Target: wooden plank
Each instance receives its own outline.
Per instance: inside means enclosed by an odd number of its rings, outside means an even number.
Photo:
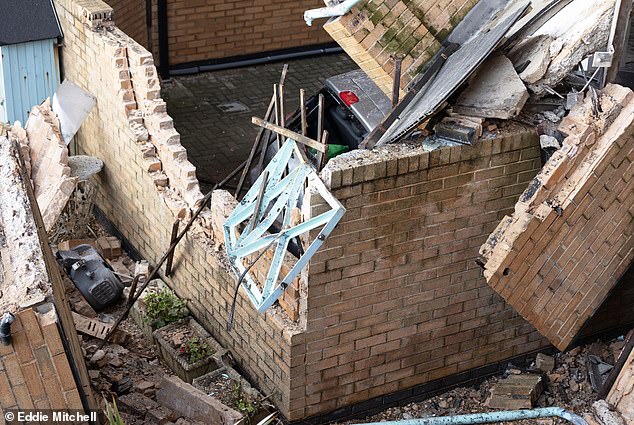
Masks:
[[[324,98],[323,94],[319,94],[318,101],[318,112],[317,129],[317,133],[318,141],[321,142],[321,138],[323,130],[324,120]]]
[[[401,70],[402,58],[396,58],[394,64],[394,76],[392,92],[392,109],[398,104],[399,100],[400,92]]]
[[[278,134],[279,135],[292,139],[299,143],[303,144],[317,150],[322,153],[325,152],[325,147],[320,143],[314,140],[290,130],[286,129],[257,117],[252,117],[252,123],[258,126],[265,128]]]
[[[304,89],[300,89],[300,104],[301,124],[302,134],[303,136],[307,136],[307,114],[306,110],[305,91]]]
[[[166,268],[165,272],[166,276],[170,276],[172,272],[172,267],[174,254],[175,250],[171,251],[167,259],[166,264]],[[180,222],[181,221],[177,219],[174,223],[172,228],[170,244],[173,244],[177,237],[178,237],[178,233]]]
[[[612,66],[607,70],[606,77],[606,82],[611,83],[615,82],[622,62],[626,59],[626,52],[630,35],[630,16],[632,12],[632,0],[616,0],[621,3],[615,27],[615,31],[613,35],[613,42],[614,52]]]

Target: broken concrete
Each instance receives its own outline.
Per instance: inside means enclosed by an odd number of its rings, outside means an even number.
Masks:
[[[603,425],[626,425],[631,422],[626,422],[619,413],[614,410],[605,400],[600,400],[595,402],[592,407],[595,418]]]
[[[607,47],[615,2],[614,0],[574,0],[546,23],[536,32],[533,36],[549,36],[553,38],[550,48],[550,63],[546,72],[542,78],[533,84],[529,84],[529,89],[536,94],[543,94],[556,85],[587,56],[597,51],[604,51]]]
[[[529,97],[528,92],[522,81],[517,74],[510,60],[504,56],[500,55],[489,59],[483,63],[476,74],[471,80],[467,89],[462,92],[454,106],[454,111],[460,114],[478,117],[489,118],[509,119],[516,116],[520,113]]]
[[[209,396],[200,390],[174,376],[168,376],[163,378],[161,384],[161,388],[157,394],[157,400],[161,405],[189,418],[206,423],[232,425],[240,421],[242,415]]]
[[[634,350],[632,350],[624,366],[611,389],[606,400],[609,404],[615,407],[627,423],[634,423]]]
[[[553,357],[546,355],[542,353],[538,353],[536,357],[535,364],[536,368],[542,371],[547,373],[552,372],[555,366],[555,360]]]
[[[605,88],[598,101],[598,111],[590,96],[564,119],[559,130],[568,135],[561,150],[556,152],[520,197],[512,217],[506,217],[479,251],[484,261],[484,275],[489,285],[556,346],[562,350],[570,344],[583,325],[596,311],[633,259],[634,205],[632,186],[634,143],[632,136],[634,109],[631,90],[612,85]]]
[[[541,35],[539,36],[530,38],[514,48],[509,54],[509,58],[512,62],[516,70],[518,70],[520,79],[528,84],[533,84],[543,78],[547,71],[551,61],[550,48],[553,38],[549,35]]]
[[[23,308],[41,303],[52,293],[43,257],[42,248],[37,234],[36,225],[28,198],[25,183],[21,177],[18,142],[0,138],[0,195],[0,311],[12,311],[19,307]]]

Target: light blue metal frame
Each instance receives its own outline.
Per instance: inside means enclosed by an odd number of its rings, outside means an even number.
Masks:
[[[246,273],[242,283],[242,287],[259,312],[264,314],[294,280],[335,227],[345,212],[345,208],[341,204],[328,190],[318,176],[311,165],[306,162],[295,141],[289,138],[265,169],[268,173],[262,200],[262,211],[256,212],[255,208],[259,190],[263,183],[262,174],[224,223],[225,246],[228,258],[234,273],[239,277]],[[291,226],[291,210],[299,204],[300,199],[307,184],[310,188],[315,188],[332,209],[295,226]],[[296,237],[321,226],[323,227],[318,235],[279,284],[278,283],[284,258],[289,242]],[[245,262],[246,258],[270,246],[275,246],[275,252],[261,291],[250,272],[246,272],[249,267]],[[260,222],[256,224],[252,231],[245,230],[238,236],[238,226],[257,214],[261,217]],[[283,214],[282,229],[278,234],[267,234],[268,230],[280,214]],[[291,168],[291,159],[300,163],[284,177],[284,171]]]

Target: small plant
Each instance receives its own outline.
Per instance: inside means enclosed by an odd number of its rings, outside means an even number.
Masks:
[[[248,398],[244,397],[240,383],[233,384],[233,404],[236,409],[247,417],[251,417],[256,411],[256,407]]]
[[[144,299],[146,306],[146,316],[145,320],[155,329],[160,328],[183,318],[188,314],[185,301],[180,299],[167,288],[163,288],[162,290],[150,292]]]
[[[120,416],[116,402],[113,396],[112,404],[106,401],[106,414],[109,425],[125,425],[125,424]]]
[[[182,345],[179,351],[181,355],[186,357],[188,363],[193,364],[213,354],[213,350],[209,346],[202,338],[198,337],[191,338]]]

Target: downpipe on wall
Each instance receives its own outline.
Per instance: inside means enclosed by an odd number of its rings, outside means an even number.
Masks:
[[[305,11],[304,16],[305,21],[308,26],[312,26],[312,21],[318,19],[323,18],[327,18],[336,17],[344,15],[350,11],[355,5],[362,0],[346,0],[337,5],[333,6],[316,9],[313,9]]]
[[[461,425],[480,424],[504,422],[554,417],[558,417],[568,421],[574,425],[588,425],[586,421],[581,417],[558,407],[548,407],[529,410],[502,411],[451,416],[422,418],[417,419],[360,424],[363,425],[446,425]]]
[[[0,344],[5,345],[9,345],[11,342],[11,325],[15,320],[15,316],[7,311],[0,320]]]

